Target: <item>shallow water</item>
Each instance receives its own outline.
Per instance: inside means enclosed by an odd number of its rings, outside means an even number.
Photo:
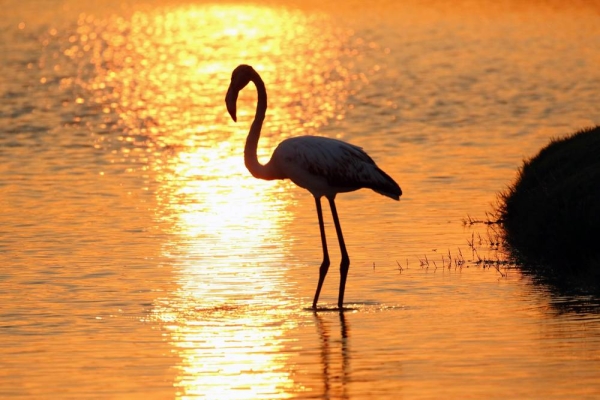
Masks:
[[[597,5],[565,6],[547,2],[479,7],[467,1],[452,5],[385,2],[350,3],[341,8],[338,2],[270,2],[218,4],[157,1],[145,2],[8,1],[0,28],[0,281],[0,396],[4,398],[347,398],[597,398],[600,394],[600,322],[596,298],[561,294],[512,268],[481,268],[478,258],[503,259],[492,243],[496,234],[477,225],[465,228],[462,221],[469,216],[483,218],[501,190],[511,182],[523,158],[530,157],[551,138],[599,123],[600,61],[600,27]],[[270,103],[259,151],[264,162],[281,138],[305,133],[340,138],[364,147],[380,166],[399,182],[405,194],[399,203],[365,190],[338,196],[337,203],[351,260],[344,315],[336,312],[339,254],[328,208],[324,205],[332,263],[321,297],[322,312],[309,312],[321,255],[314,201],[309,193],[286,182],[255,181],[243,166],[243,144],[254,110],[255,92],[248,88],[240,95],[237,124],[226,113],[223,100],[233,67],[241,63],[252,64],[266,80]]]

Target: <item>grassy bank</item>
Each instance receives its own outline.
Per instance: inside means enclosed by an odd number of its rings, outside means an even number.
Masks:
[[[507,191],[501,194],[498,212],[504,231],[506,242],[517,260],[524,265],[543,273],[600,287],[600,126],[580,131],[564,138],[553,140],[534,157],[524,162],[516,181]]]

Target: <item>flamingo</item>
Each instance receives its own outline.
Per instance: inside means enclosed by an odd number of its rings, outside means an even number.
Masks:
[[[338,300],[338,308],[342,311],[345,288],[350,262],[343,236],[335,203],[335,198],[338,193],[350,192],[363,188],[367,188],[398,201],[402,193],[398,184],[387,174],[379,168],[371,158],[359,147],[336,139],[314,136],[302,136],[285,139],[275,149],[268,163],[264,165],[258,161],[257,148],[262,126],[267,111],[267,94],[265,85],[259,74],[250,65],[240,65],[233,70],[229,87],[225,99],[226,107],[233,121],[237,122],[236,112],[238,93],[252,81],[257,89],[257,103],[255,115],[245,145],[244,156],[245,166],[254,177],[266,180],[289,179],[297,185],[308,190],[314,197],[318,216],[323,257],[319,272],[319,278],[311,309],[316,310],[321,289],[330,265],[321,204],[321,197],[326,197],[329,202],[341,251],[340,282]]]

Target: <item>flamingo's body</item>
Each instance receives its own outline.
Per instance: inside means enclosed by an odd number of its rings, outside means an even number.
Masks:
[[[290,179],[297,185],[306,189],[314,196],[319,220],[323,255],[323,261],[320,268],[319,280],[312,306],[316,310],[318,298],[330,264],[327,247],[320,198],[325,196],[329,201],[340,246],[342,258],[340,268],[341,276],[338,300],[338,307],[342,310],[346,278],[349,268],[349,260],[344,241],[334,200],[338,193],[354,191],[363,188],[368,188],[398,201],[402,193],[397,183],[377,166],[373,160],[359,147],[335,139],[313,136],[303,136],[286,139],[279,144],[268,163],[263,165],[258,162],[256,150],[267,107],[267,95],[264,83],[256,71],[248,65],[240,65],[233,71],[229,88],[225,100],[229,112],[234,121],[236,120],[236,103],[239,92],[251,81],[256,85],[258,96],[256,112],[245,146],[245,164],[253,176],[262,179]]]

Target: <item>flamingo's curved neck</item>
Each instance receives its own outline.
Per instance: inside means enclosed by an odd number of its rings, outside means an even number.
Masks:
[[[252,124],[245,144],[244,157],[246,167],[254,177],[269,180],[280,178],[273,169],[271,163],[263,165],[258,161],[257,152],[257,148],[263,122],[264,121],[267,108],[267,95],[265,85],[261,78],[257,73],[250,79],[256,86],[258,96],[255,117]]]

